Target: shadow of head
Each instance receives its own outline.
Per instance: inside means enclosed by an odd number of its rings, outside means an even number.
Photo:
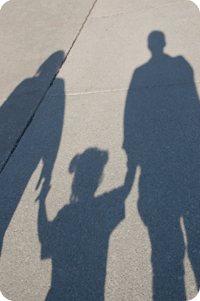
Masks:
[[[84,152],[75,156],[72,160],[69,167],[69,172],[74,174],[72,186],[72,192],[70,200],[70,203],[74,203],[80,200],[88,201],[86,200],[94,195],[95,193],[102,180],[103,172],[104,167],[108,160],[108,151],[102,151],[96,148],[89,148]]]
[[[39,68],[36,73],[36,77],[44,77],[49,74],[56,74],[58,71],[64,59],[64,52],[62,51],[58,51],[54,53],[39,67]]]
[[[151,51],[153,56],[155,56],[161,53],[163,53],[163,48],[164,48],[166,44],[165,41],[165,37],[163,33],[159,31],[154,31],[150,33],[148,37],[148,47],[150,51]]]

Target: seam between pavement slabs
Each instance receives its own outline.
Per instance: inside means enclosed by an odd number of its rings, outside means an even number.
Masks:
[[[149,89],[163,87],[174,86],[178,85],[182,85],[193,84],[193,83],[198,84],[200,83],[200,81],[196,81],[194,82],[189,82],[179,83],[164,85],[147,86],[143,86],[129,89],[130,88],[113,89],[105,90],[89,91],[65,93],[61,94],[56,94],[48,95],[48,97],[56,97],[65,95],[68,96],[74,96],[83,95],[94,94],[107,93],[114,92],[129,91],[133,91],[141,89]]]
[[[126,14],[134,12],[138,15],[140,13],[141,15],[142,11],[144,11],[142,12],[148,11],[150,10],[159,8],[178,4],[182,3],[191,2],[195,3],[193,1],[189,0],[184,0],[186,1],[181,1],[173,3],[163,4],[165,5],[160,5],[153,7],[146,8],[144,9],[139,10],[141,11],[135,12],[134,10],[130,10],[122,12],[119,12],[111,14],[94,17],[91,17],[91,19],[95,19],[106,18],[115,16],[119,15]]]
[[[8,156],[2,166],[0,170],[0,174],[1,174],[7,164],[17,147],[20,141],[29,127],[33,120],[35,115],[44,99],[48,91],[53,84],[54,81],[59,73],[60,70],[67,59],[67,58],[73,47],[79,36],[93,9],[98,0],[95,0],[86,17],[76,36],[71,45],[66,55],[56,73],[53,77],[50,83],[40,100],[36,108],[31,116],[28,121],[22,132],[17,139],[15,143],[12,147]]]

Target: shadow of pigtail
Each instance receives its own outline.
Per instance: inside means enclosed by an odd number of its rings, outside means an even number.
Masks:
[[[74,174],[72,185],[72,192],[70,198],[70,204],[79,202],[78,200],[87,198],[90,196],[94,195],[94,194],[101,182],[103,174],[103,170],[108,160],[108,152],[100,150],[97,148],[90,148],[86,150],[81,154],[77,154],[72,160],[69,167],[69,173]]]

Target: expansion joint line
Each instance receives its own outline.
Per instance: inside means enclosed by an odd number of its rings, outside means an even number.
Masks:
[[[48,91],[53,84],[53,83],[61,69],[67,58],[77,40],[87,21],[94,7],[98,0],[95,0],[90,10],[76,36],[72,43],[72,44],[67,53],[56,73],[53,77],[49,85],[45,91],[33,113],[29,119],[26,125],[21,133],[17,139],[6,159],[3,164],[0,170],[0,175],[7,164],[12,155],[16,149],[19,143],[22,138],[33,120],[34,117],[44,99]]]

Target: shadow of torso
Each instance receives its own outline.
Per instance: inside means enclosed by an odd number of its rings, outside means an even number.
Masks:
[[[43,177],[49,185],[52,172],[59,148],[63,124],[65,103],[64,88],[64,82],[62,79],[56,78],[54,84],[59,86],[61,96],[55,97],[47,98],[40,108],[40,110],[31,126],[28,130],[26,136],[26,140],[23,140],[18,147],[18,160],[12,161],[7,165],[5,170],[3,170],[1,181],[1,197],[0,208],[1,216],[0,239],[0,255],[1,253],[4,236],[14,213],[17,207],[30,179],[37,167],[40,161],[42,160],[43,166],[40,177],[40,181]],[[9,108],[11,112],[11,115],[14,119],[15,103],[9,98],[7,104],[0,111],[0,116]],[[29,102],[26,95],[25,99],[20,104],[16,104],[18,107],[30,113],[30,105],[25,102]],[[10,130],[11,134],[16,135],[12,125]],[[15,121],[17,124],[21,116],[16,116]],[[22,118],[21,126],[24,126],[24,119]],[[22,130],[20,126],[16,131]],[[9,179],[9,191],[7,180]],[[25,85],[24,81],[21,85]],[[19,88],[20,92],[23,88]],[[34,99],[34,95],[30,96]]]
[[[129,157],[133,157],[137,164],[141,166],[142,170],[140,181],[140,194],[145,201],[151,204],[150,208],[154,208],[152,202],[156,202],[155,206],[164,206],[163,210],[167,210],[165,202],[161,202],[160,198],[166,197],[169,211],[176,208],[172,201],[170,203],[169,195],[176,197],[176,203],[178,198],[186,196],[193,186],[189,188],[190,185],[195,185],[197,189],[199,183],[197,166],[200,162],[199,158],[200,144],[199,140],[200,134],[200,113],[199,102],[194,83],[192,70],[188,63],[181,57],[172,58],[165,54],[161,63],[151,60],[146,64],[135,71],[127,99],[125,118],[125,135],[124,146]],[[139,210],[146,224],[150,217],[147,208]],[[183,207],[177,205],[180,215]]]
[[[104,300],[104,292],[109,236],[116,227],[124,218],[124,195],[121,187],[110,192],[98,197],[91,197],[86,201],[81,199],[76,203],[68,205],[61,209],[56,218],[49,225],[48,229],[40,239],[42,243],[42,258],[52,258],[52,279],[51,288],[45,300]],[[42,224],[38,227],[42,228]]]

